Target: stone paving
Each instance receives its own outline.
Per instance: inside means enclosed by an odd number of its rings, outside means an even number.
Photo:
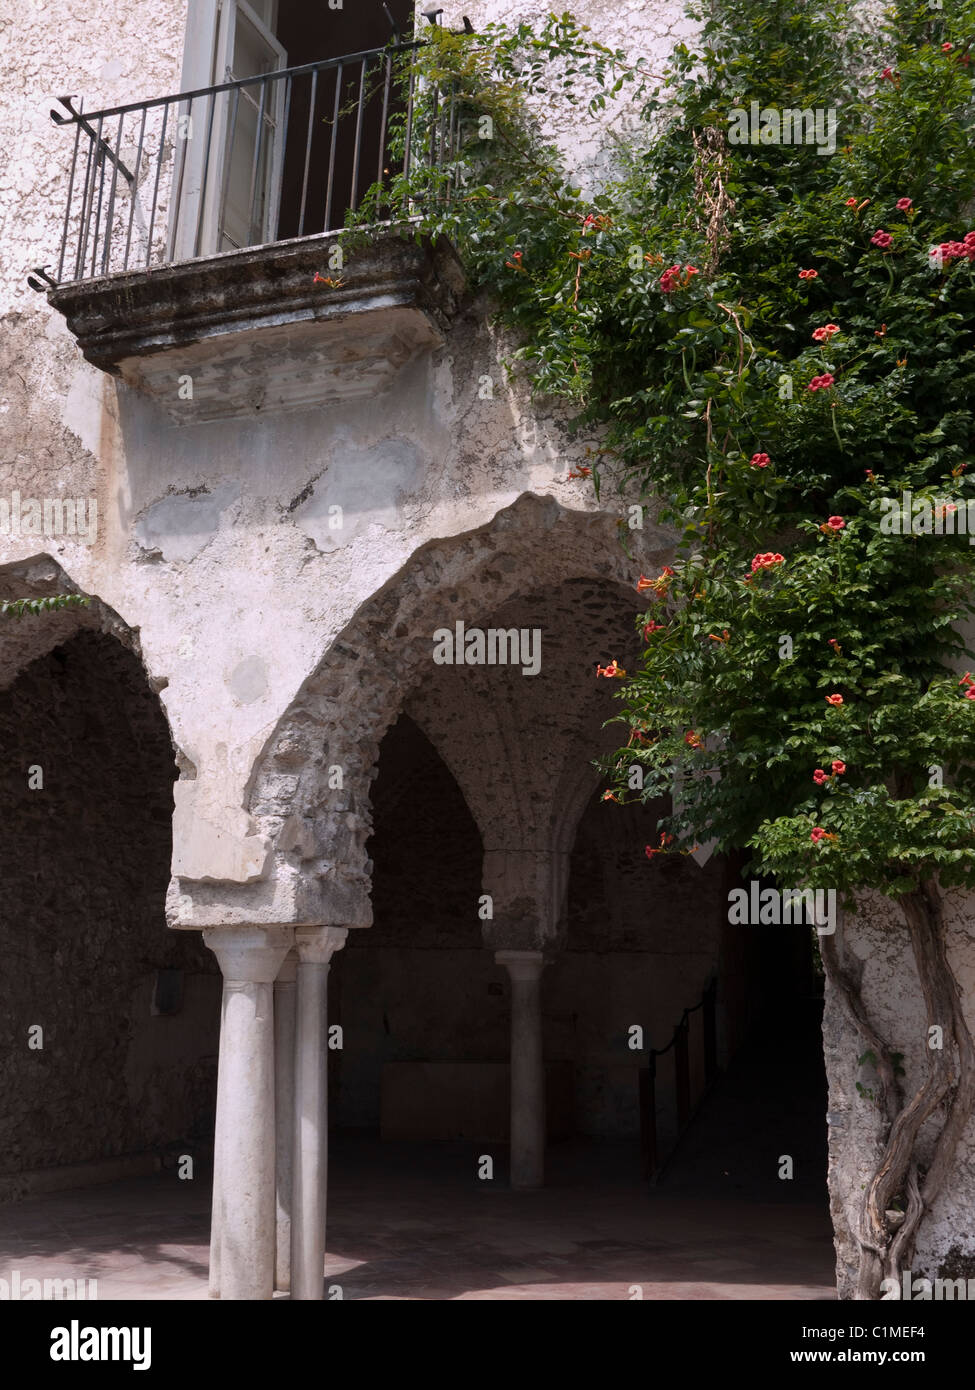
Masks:
[[[345,1138],[332,1144],[326,1284],[343,1298],[383,1300],[597,1300],[641,1297],[654,1300],[817,1300],[834,1298],[832,1235],[825,1203],[768,1201],[746,1191],[647,1190],[629,1145],[555,1145],[550,1153],[549,1186],[537,1192],[511,1192],[503,1175],[488,1183],[475,1178],[477,1152],[469,1145],[382,1144],[371,1138]],[[206,1178],[182,1183],[173,1172],[99,1187],[37,1197],[0,1208],[0,1278],[94,1278],[100,1299],[206,1299],[209,1192]]]

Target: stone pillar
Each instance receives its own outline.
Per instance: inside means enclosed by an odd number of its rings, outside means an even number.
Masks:
[[[205,929],[204,940],[216,955],[224,978],[216,1117],[212,1266],[216,1265],[216,1280],[211,1292],[227,1300],[270,1299],[273,1294],[275,1211],[274,1182],[275,1149],[274,1095],[273,982],[293,940],[292,929],[277,925]]]
[[[221,1129],[218,1123],[215,1128],[214,1139],[211,1223],[208,1282],[208,1297],[216,1299],[220,1299],[220,1217],[222,1206],[220,1191],[220,1183],[222,1176],[222,1156]],[[226,1010],[226,990],[224,990],[221,1002],[221,1015],[220,1038],[224,1037],[224,1021]],[[220,1079],[218,1063],[218,1108]]]
[[[327,982],[331,955],[346,942],[347,928],[298,928],[294,936],[298,959],[296,1036],[295,1040],[294,1165],[292,1222],[292,1299],[310,1301],[323,1299],[327,1176]]]
[[[292,950],[284,960],[274,984],[275,1089],[276,1221],[275,1290],[287,1292],[291,1289],[291,1222],[293,1177],[295,1030],[297,953]]]
[[[512,1188],[523,1189],[539,1188],[543,1185],[546,1126],[545,1088],[540,990],[540,976],[545,963],[543,953],[538,951],[500,950],[495,953],[495,961],[507,968],[511,981],[510,1112],[510,1179]]]

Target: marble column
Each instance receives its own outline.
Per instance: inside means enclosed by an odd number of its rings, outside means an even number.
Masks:
[[[294,1133],[294,1086],[297,953],[291,950],[285,959],[274,982],[275,1087],[276,1219],[275,1290],[287,1292],[291,1289],[291,1228]]]
[[[298,928],[294,934],[297,957],[297,1002],[295,1043],[294,1158],[291,1277],[292,1299],[304,1301],[323,1299],[327,1176],[327,982],[331,955],[345,944],[347,928]]]
[[[495,953],[495,961],[507,969],[511,982],[510,1103],[510,1179],[512,1188],[523,1189],[539,1188],[543,1185],[546,1129],[546,1111],[540,987],[540,977],[545,964],[544,953],[537,951],[500,950]]]
[[[216,1299],[220,1299],[220,1216],[222,1208],[220,1185],[223,1169],[221,1134],[221,1128],[218,1123],[215,1127],[214,1144],[211,1219],[208,1282],[208,1297]],[[226,1010],[226,990],[224,990],[221,1002],[221,1015],[220,1038],[224,1038],[224,1021]],[[218,1062],[218,1109],[219,1105],[220,1070]]]
[[[211,1292],[226,1300],[267,1300],[273,1296],[275,1228],[274,1172],[275,1168],[273,982],[293,942],[293,929],[280,926],[251,926],[205,929],[204,940],[217,957],[224,978],[216,1115],[214,1193],[211,1265],[217,1268]]]

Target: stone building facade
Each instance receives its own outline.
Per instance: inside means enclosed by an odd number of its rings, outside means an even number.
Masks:
[[[596,662],[634,655],[635,578],[670,559],[675,538],[647,520],[629,557],[619,546],[620,507],[569,476],[585,454],[505,370],[506,347],[449,249],[383,238],[347,259],[336,294],[321,291],[337,239],[330,220],[299,236],[286,151],[272,173],[270,96],[249,126],[251,185],[281,216],[237,244],[226,206],[214,222],[198,142],[229,130],[229,103],[201,107],[194,135],[180,130],[180,106],[127,111],[150,99],[359,52],[387,41],[379,5],[328,5],[310,31],[290,1],[160,0],[151,13],[94,2],[83,10],[26,9],[4,25],[15,99],[0,186],[3,232],[0,492],[12,521],[0,536],[3,597],[86,594],[90,605],[8,625],[0,635],[4,858],[2,1056],[3,1193],[8,1197],[210,1147],[215,1106],[212,1292],[226,1298],[322,1297],[328,1060],[337,1123],[435,1135],[466,1095],[475,1134],[510,1083],[511,1183],[543,1183],[547,1089],[584,1134],[638,1132],[640,1056],[627,1045],[634,1023],[663,1047],[678,1016],[718,977],[718,1059],[729,1059],[748,1021],[745,951],[726,918],[729,867],[719,859],[646,864],[656,813],[600,807],[594,757],[614,746],[608,683],[593,679]],[[857,1043],[835,1000],[826,1000],[832,1203],[845,1291],[861,1176],[875,1144],[874,1114],[855,1090]],[[687,27],[678,4],[581,0],[576,8],[602,41],[664,58]],[[868,915],[846,924],[846,947],[865,960],[866,986],[910,1061],[913,1030],[898,982],[911,967]],[[927,1268],[975,1257],[973,1144],[925,1230]],[[540,635],[541,665],[437,663],[434,634],[458,627]],[[612,135],[595,123],[555,131],[587,179],[612,159]],[[959,903],[951,949],[975,999],[970,913]],[[174,224],[177,177],[193,197],[199,241]],[[115,239],[110,251],[82,239],[98,198]],[[506,0],[470,0],[473,25],[522,13]],[[429,1113],[416,1114],[413,1068],[426,1067]],[[121,271],[114,258],[124,240],[147,260]],[[55,524],[69,498],[89,529]],[[88,190],[65,216],[67,180]],[[225,146],[226,189],[239,179]]]

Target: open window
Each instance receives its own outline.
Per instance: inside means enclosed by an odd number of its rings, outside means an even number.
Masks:
[[[242,86],[222,94],[217,100],[219,141],[210,177],[221,184],[207,199],[211,211],[210,240],[219,252],[275,240],[284,142],[284,84],[283,80]],[[255,0],[254,7],[243,0],[227,0],[222,9],[218,47],[222,71],[218,81],[234,82],[287,68],[287,53],[269,26],[274,20],[275,0]]]
[[[310,8],[306,0],[190,0],[182,88],[190,92],[231,83],[230,89],[201,95],[184,104],[176,137],[176,196],[173,201],[169,259],[180,260],[312,234],[342,226],[347,208],[357,205],[370,185],[390,171],[383,166],[387,125],[396,101],[391,61],[376,54],[392,41],[410,42],[413,35],[413,0],[348,0],[336,7],[323,3]]]

